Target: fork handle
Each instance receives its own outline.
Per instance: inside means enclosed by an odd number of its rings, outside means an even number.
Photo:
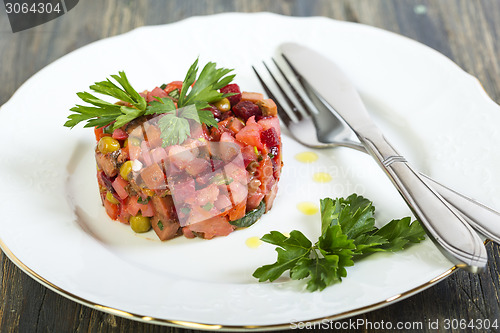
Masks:
[[[482,241],[461,215],[439,194],[433,189],[427,183],[388,142],[381,134],[369,137],[360,137],[368,151],[378,162],[388,175],[391,180],[414,213],[420,221],[430,237],[438,246],[444,255],[459,267],[475,273],[482,271],[487,263],[487,253]]]
[[[451,205],[455,208],[468,223],[472,227],[487,238],[500,245],[500,213],[464,195],[449,188],[425,175],[420,172],[420,176],[436,191]]]
[[[440,195],[452,206],[454,207],[467,222],[470,226],[487,238],[500,245],[500,213],[488,207],[483,204],[468,197],[442,184],[422,173],[418,174]],[[350,145],[343,145],[347,147],[353,148],[366,153],[369,154],[364,145],[357,142],[349,142]]]

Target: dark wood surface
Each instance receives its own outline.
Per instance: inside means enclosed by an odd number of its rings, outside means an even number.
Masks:
[[[354,21],[378,27],[404,35],[428,45],[449,57],[465,70],[478,78],[495,103],[500,101],[500,2],[496,0],[325,0],[182,0],[151,1],[82,0],[73,10],[55,20],[23,32],[12,33],[3,6],[0,4],[0,105],[6,102],[22,83],[43,67],[73,50],[97,40],[126,32],[138,26],[171,23],[190,16],[236,11],[245,12],[265,11],[296,16],[325,16],[340,20]],[[190,330],[140,323],[98,311],[71,301],[44,287],[21,271],[0,252],[0,332],[182,332]],[[500,318],[500,258],[498,246],[490,243],[487,247],[490,259],[488,269],[479,275],[459,271],[431,288],[398,303],[352,318],[352,322],[361,319],[372,322],[424,322],[424,332],[437,332],[428,327],[427,323],[449,319],[468,320],[492,320]],[[460,329],[455,332],[484,330]],[[344,332],[356,332],[353,328]]]

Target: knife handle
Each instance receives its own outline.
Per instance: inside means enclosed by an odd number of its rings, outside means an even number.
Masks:
[[[387,141],[381,134],[380,136],[371,136],[371,139],[360,137],[370,153],[378,161],[416,216],[422,224],[427,233],[446,257],[459,267],[475,273],[482,271],[487,265],[487,254],[484,244],[477,234],[451,205],[446,202],[435,190],[430,187],[427,183]]]

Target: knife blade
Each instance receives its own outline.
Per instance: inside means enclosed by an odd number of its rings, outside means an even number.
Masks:
[[[487,254],[484,244],[477,234],[452,206],[445,201],[437,192],[430,187],[408,163],[403,156],[398,153],[387,140],[371,118],[363,102],[354,85],[338,66],[328,58],[309,48],[293,43],[285,43],[280,46],[280,51],[289,63],[307,84],[314,90],[316,94],[333,108],[351,128],[360,141],[383,169],[413,212],[422,224],[427,233],[444,255],[458,267],[476,273],[482,271],[487,263]]]

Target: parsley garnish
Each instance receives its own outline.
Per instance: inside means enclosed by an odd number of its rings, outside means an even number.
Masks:
[[[418,243],[425,238],[425,231],[417,220],[411,223],[410,217],[391,221],[381,228],[375,227],[375,221],[374,217],[375,209],[371,202],[364,197],[353,194],[346,199],[342,198],[333,200],[329,198],[321,200],[321,226],[322,234],[314,245],[304,234],[296,230],[292,231],[288,237],[277,231],[272,231],[261,238],[262,241],[279,246],[276,249],[278,255],[276,263],[260,267],[252,274],[262,282],[268,280],[272,282],[278,278],[286,271],[290,270],[290,277],[294,280],[308,278],[307,290],[311,291],[322,290],[328,286],[340,282],[347,274],[346,267],[354,265],[355,260],[374,252],[389,251],[393,252],[401,250],[411,243]]]
[[[97,82],[89,88],[95,92],[112,97],[126,103],[113,104],[98,98],[87,92],[76,93],[83,101],[94,106],[77,105],[69,110],[75,112],[68,116],[68,120],[64,125],[72,128],[82,121],[86,121],[85,127],[103,127],[113,123],[112,129],[118,128],[143,115],[160,115],[164,114],[158,122],[162,134],[163,146],[181,144],[190,134],[190,119],[201,125],[216,126],[217,122],[210,110],[210,104],[234,94],[223,94],[218,91],[231,82],[235,75],[228,75],[233,69],[216,68],[216,64],[212,62],[206,63],[198,77],[198,58],[189,68],[181,89],[170,93],[168,98],[160,98],[147,104],[145,99],[131,86],[124,72],[119,72],[119,75],[111,75],[118,85],[109,80]],[[176,108],[173,98],[178,103]]]
[[[97,82],[89,88],[98,93],[116,98],[127,103],[131,106],[110,103],[98,98],[87,92],[80,92],[76,94],[85,102],[95,106],[87,106],[77,105],[69,110],[76,112],[68,116],[68,120],[64,125],[72,128],[82,121],[87,121],[84,127],[102,127],[114,122],[113,129],[118,128],[138,117],[144,114],[147,106],[146,100],[131,86],[124,72],[119,72],[119,75],[110,75],[121,87],[121,88],[109,80]]]

